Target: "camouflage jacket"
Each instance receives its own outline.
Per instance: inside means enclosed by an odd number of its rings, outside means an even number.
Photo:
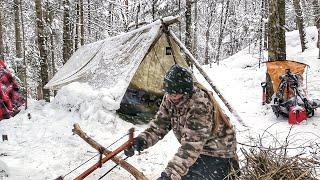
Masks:
[[[202,90],[195,88],[195,93],[190,97],[189,95],[185,95],[181,101],[177,103],[173,103],[167,100],[165,96],[157,113],[154,120],[150,122],[150,126],[138,136],[145,140],[146,142],[144,149],[154,145],[157,141],[161,139],[172,129],[176,137],[181,145],[172,160],[170,160],[165,170],[166,173],[174,180],[178,179],[187,174],[189,167],[193,165],[198,158],[200,154],[202,154],[216,157],[231,158],[237,159],[236,150],[236,138],[234,129],[228,127],[222,122],[220,124],[217,132],[213,134],[213,130],[214,125],[213,120],[214,109],[211,101],[207,94]]]

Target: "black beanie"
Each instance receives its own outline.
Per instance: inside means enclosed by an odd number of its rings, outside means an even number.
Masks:
[[[166,93],[173,94],[191,94],[193,91],[193,79],[192,75],[187,69],[175,64],[169,69],[164,78],[164,89]]]

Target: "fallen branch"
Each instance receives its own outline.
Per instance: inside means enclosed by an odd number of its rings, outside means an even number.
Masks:
[[[80,124],[74,124],[74,130],[73,128],[72,132],[78,135],[79,136],[90,145],[95,149],[107,156],[109,154],[113,152],[111,151],[110,151],[105,148],[97,142],[91,138],[84,132],[81,129],[79,125]],[[118,157],[114,156],[111,160],[115,163],[119,165],[131,174],[138,180],[148,180],[143,173],[138,170],[133,166],[127,162],[122,159]]]

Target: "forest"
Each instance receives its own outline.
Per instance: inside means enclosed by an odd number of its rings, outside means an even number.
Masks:
[[[252,54],[257,54],[259,63],[274,59],[286,59],[285,52],[285,42],[284,33],[299,29],[302,52],[306,49],[305,35],[304,28],[310,26],[315,26],[320,29],[320,9],[318,0],[239,0],[235,1],[225,0],[136,0],[0,0],[0,56],[5,60],[16,76],[28,97],[35,99],[44,99],[48,101],[55,92],[42,88],[79,47],[89,43],[94,42],[126,32],[167,16],[181,16],[181,22],[172,29],[192,52],[196,59],[203,64],[217,63],[250,45]],[[270,58],[266,59],[262,55],[263,50],[268,50]]]

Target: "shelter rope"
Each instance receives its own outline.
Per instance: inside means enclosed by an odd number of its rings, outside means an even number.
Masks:
[[[168,27],[164,22],[162,18],[161,20],[161,24],[162,22],[163,29],[165,33],[166,38],[170,48],[171,48],[171,53],[175,64],[178,64],[176,60],[176,58],[174,54],[174,49],[173,49],[171,41],[169,36],[170,32],[169,33]]]
[[[102,156],[101,152],[100,152],[96,154],[86,161],[70,171],[66,174],[63,176],[61,177],[63,178],[67,176],[82,166],[87,163],[91,160],[99,155]],[[128,135],[130,134],[128,133],[127,133],[115,141],[107,147],[105,148],[107,149],[113,145],[118,142],[122,139]]]

